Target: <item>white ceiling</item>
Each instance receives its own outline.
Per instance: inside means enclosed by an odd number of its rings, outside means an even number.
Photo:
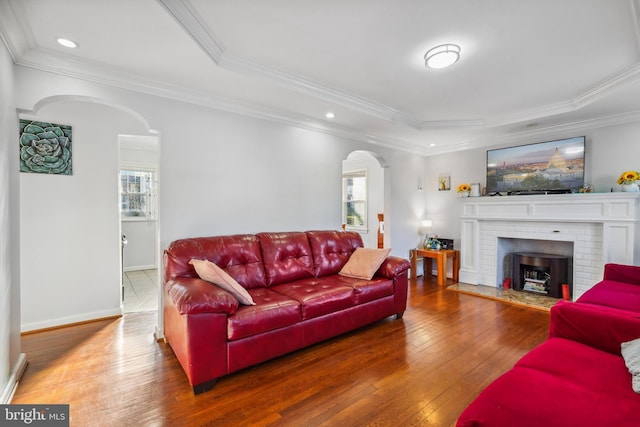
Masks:
[[[17,64],[294,125],[426,155],[477,147],[539,135],[579,132],[595,127],[640,120],[640,0],[158,0],[0,0],[0,34]],[[461,60],[446,70],[425,69],[423,55],[428,49],[443,42],[461,45]],[[61,47],[55,41],[58,36],[68,37],[81,45],[73,50]],[[326,111],[336,112],[333,120],[324,118]]]

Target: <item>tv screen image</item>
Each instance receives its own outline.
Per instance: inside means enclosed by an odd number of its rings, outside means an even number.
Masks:
[[[487,150],[487,194],[505,193],[568,192],[575,191],[584,186],[584,163],[585,137],[581,136],[500,149]]]

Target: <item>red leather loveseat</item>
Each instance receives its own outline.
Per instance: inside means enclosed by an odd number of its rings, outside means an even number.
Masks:
[[[640,338],[640,267],[614,264],[606,264],[603,280],[582,295],[575,303],[560,301],[551,308],[549,338],[518,361],[513,368],[488,385],[461,415],[457,423],[457,427],[502,426],[538,427],[598,426],[634,427],[640,425],[640,395],[632,388],[632,375],[621,352],[622,343],[629,343]]]
[[[217,378],[393,315],[400,319],[406,309],[409,261],[395,257],[387,257],[370,280],[347,277],[338,274],[356,249],[364,246],[360,235],[352,232],[332,231],[309,231],[302,232],[266,233],[182,239],[172,242],[164,252],[164,334],[184,370],[195,393],[203,392],[213,387]],[[232,294],[200,278],[190,263],[191,259],[208,260],[220,267],[249,293],[256,305],[241,305]]]

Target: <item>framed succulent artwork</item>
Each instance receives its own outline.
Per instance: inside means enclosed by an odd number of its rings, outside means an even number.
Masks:
[[[32,120],[20,119],[20,135],[19,139],[20,145],[20,172],[34,173],[68,175],[72,175],[72,126]]]

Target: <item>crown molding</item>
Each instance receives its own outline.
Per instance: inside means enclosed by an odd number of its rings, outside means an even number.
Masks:
[[[156,0],[180,26],[203,50],[216,64],[220,64],[225,49],[223,44],[208,27],[188,0]]]
[[[640,50],[640,0],[629,0],[630,4],[631,13],[634,23],[635,32],[637,45],[639,52]]]
[[[231,71],[270,79],[289,89],[293,88],[298,91],[315,97],[330,102],[382,119],[418,130],[422,127],[421,120],[387,106],[347,92],[331,88],[318,82],[308,78],[291,74],[269,67],[226,53],[223,57],[220,66]]]
[[[573,98],[571,102],[578,109],[590,104],[606,96],[611,91],[629,82],[637,80],[640,76],[640,63],[637,63],[632,66],[622,71],[609,79],[602,82],[594,86]]]
[[[579,131],[640,120],[640,111],[557,125],[498,136],[488,129],[577,110],[598,100],[627,83],[637,80],[640,75],[640,62],[568,100],[498,117],[494,120],[422,120],[404,112],[353,94],[329,87],[317,81],[268,67],[233,55],[226,51],[223,44],[206,25],[189,0],[156,0],[218,66],[237,72],[270,79],[285,87],[400,125],[419,131],[435,129],[478,129],[481,136],[462,142],[426,148],[426,143],[414,143],[403,140],[368,135],[348,127],[327,123],[314,118],[284,111],[268,106],[220,97],[185,87],[147,78],[104,63],[80,59],[71,55],[37,47],[22,3],[17,0],[0,1],[0,36],[7,47],[15,64],[47,72],[205,107],[323,133],[351,140],[427,156],[514,141],[531,136]],[[640,48],[640,0],[629,0],[633,15]]]
[[[35,45],[35,40],[30,28],[22,3],[14,1],[0,1],[0,37],[7,48],[14,63],[26,53],[31,48]]]
[[[421,146],[400,140],[394,140],[363,134],[350,128],[334,124],[328,125],[324,122],[303,115],[286,112],[262,105],[235,100],[210,94],[132,74],[119,68],[77,59],[42,49],[33,49],[17,61],[16,65],[41,71],[150,95],[231,113],[331,135],[355,141],[369,143],[415,154],[424,154]]]
[[[521,143],[536,138],[549,137],[554,138],[559,135],[572,134],[581,134],[589,130],[640,122],[640,111],[633,111],[625,113],[603,116],[585,120],[581,120],[565,123],[561,123],[531,130],[510,133],[502,135],[474,139],[467,142],[466,148],[480,148],[492,145],[497,145],[507,143]]]
[[[478,120],[446,121],[425,121],[404,112],[351,93],[330,87],[307,77],[296,75],[251,61],[229,53],[213,32],[204,25],[204,21],[193,6],[188,0],[157,0],[170,14],[174,19],[194,40],[216,64],[228,70],[269,79],[289,88],[372,116],[417,130],[442,127],[457,128],[455,127],[483,126],[482,122]]]

